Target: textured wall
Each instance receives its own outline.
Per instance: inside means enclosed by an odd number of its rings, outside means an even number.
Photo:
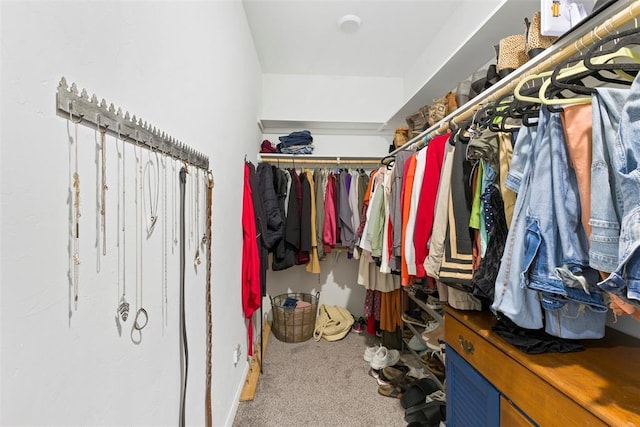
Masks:
[[[212,2],[1,2],[2,76],[1,201],[1,266],[2,384],[0,425],[177,425],[179,404],[178,250],[168,252],[167,326],[162,323],[162,234],[159,228],[144,244],[144,305],[150,315],[140,345],[132,343],[130,319],[119,336],[114,317],[118,300],[118,252],[116,248],[116,151],[113,137],[108,137],[108,249],[97,274],[96,231],[96,155],[93,129],[79,126],[79,167],[81,179],[80,299],[77,311],[70,302],[69,257],[69,146],[66,120],[55,115],[55,93],[61,75],[150,122],[210,157],[216,183],[214,194],[213,255],[214,368],[213,409],[215,426],[231,423],[247,366],[245,328],[240,304],[241,200],[244,155],[255,151],[261,136],[255,123],[260,97],[260,67],[240,1]],[[187,399],[187,424],[204,424],[205,348],[205,266],[195,273],[192,262],[195,249],[194,242],[187,249],[186,301],[190,359]],[[126,292],[133,309],[136,303],[135,206],[135,159],[131,144],[127,148]],[[239,364],[233,365],[232,352],[239,343],[243,353]]]

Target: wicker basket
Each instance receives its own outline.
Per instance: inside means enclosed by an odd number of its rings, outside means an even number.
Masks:
[[[271,299],[273,319],[272,330],[276,338],[281,341],[288,343],[296,343],[309,340],[313,335],[318,307],[319,293],[315,295],[303,293],[290,293],[279,295]],[[310,303],[307,307],[294,308],[283,307],[283,304],[288,298],[292,298]]]

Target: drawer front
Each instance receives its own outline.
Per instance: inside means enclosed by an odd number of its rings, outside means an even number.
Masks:
[[[452,316],[448,315],[445,322],[445,339],[449,345],[502,393],[512,401],[520,408],[538,425],[591,426],[607,425],[575,402],[488,342]]]
[[[447,347],[446,374],[447,415],[446,420],[447,427],[498,427],[500,423],[499,418],[500,396],[497,390],[465,360]]]
[[[517,408],[507,399],[503,396],[500,397],[500,427],[535,427],[535,425]]]

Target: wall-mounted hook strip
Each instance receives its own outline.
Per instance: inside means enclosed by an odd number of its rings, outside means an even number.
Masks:
[[[135,115],[131,115],[127,110],[123,115],[121,107],[116,108],[113,103],[108,104],[104,98],[98,103],[98,98],[94,93],[90,98],[85,88],[79,91],[77,85],[73,82],[70,88],[66,80],[63,76],[59,83],[56,94],[56,105],[58,115],[75,123],[95,128],[96,127],[125,141],[137,144],[141,144],[150,149],[155,150],[205,170],[209,169],[209,158],[196,151]]]

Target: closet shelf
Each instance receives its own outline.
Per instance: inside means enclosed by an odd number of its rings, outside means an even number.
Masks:
[[[484,104],[498,99],[502,96],[513,92],[520,80],[528,76],[552,69],[562,61],[571,57],[597,40],[640,16],[640,2],[628,0],[620,0],[607,8],[606,12],[592,17],[586,20],[569,35],[558,42],[498,82],[445,117],[437,123],[411,139],[384,157],[388,158],[401,151],[410,148],[419,148],[423,146],[422,141],[427,137],[446,132],[452,122],[459,123],[471,118],[475,112]],[[431,99],[422,98],[423,105]]]
[[[285,135],[296,130],[310,130],[315,134],[334,134],[343,135],[347,134],[384,136],[385,135],[393,135],[393,129],[386,129],[384,122],[366,122],[344,121],[303,120],[302,120],[264,119],[258,119],[258,125],[263,134],[281,134]]]
[[[498,44],[500,39],[510,35],[524,33],[524,17],[530,18],[535,11],[539,10],[540,2],[532,1],[527,2],[508,0],[502,0],[489,17],[474,31],[468,31],[469,37],[442,63],[438,61],[431,62],[431,68],[423,73],[424,80],[422,84],[387,122],[389,127],[406,126],[405,119],[423,106],[432,103],[434,99],[442,97],[449,91],[455,91],[457,85],[475,71],[489,62],[494,54],[492,44]]]
[[[379,157],[340,156],[301,155],[296,155],[273,153],[258,153],[258,160],[263,162],[274,163],[284,162],[286,163],[311,164],[350,165],[377,165],[381,162]]]

